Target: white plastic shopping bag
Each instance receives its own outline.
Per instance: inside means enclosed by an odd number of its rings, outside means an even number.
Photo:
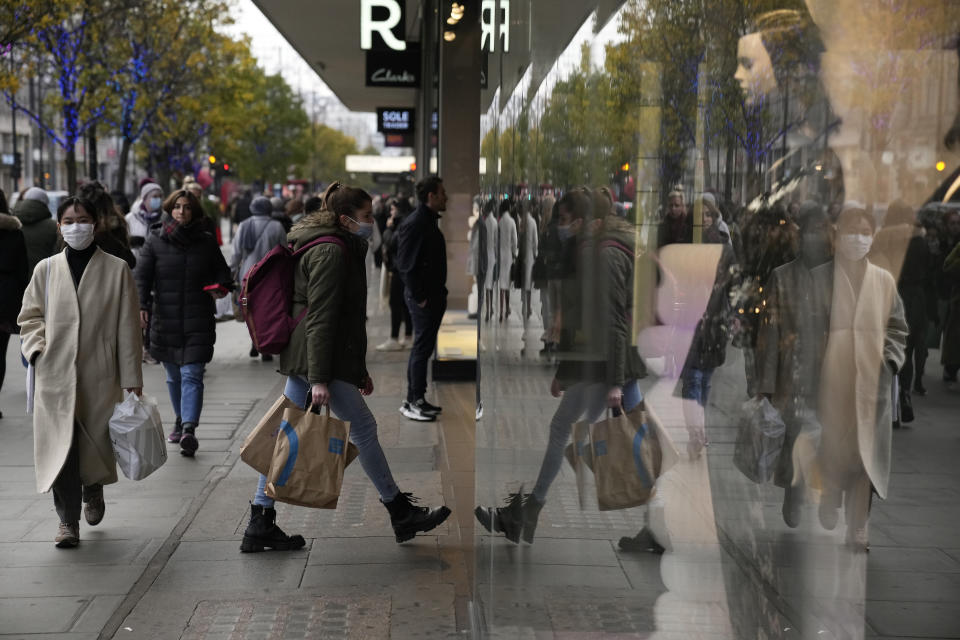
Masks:
[[[116,405],[109,423],[110,437],[119,466],[126,477],[132,480],[143,480],[167,461],[167,451],[161,419],[156,400],[145,395],[140,397],[129,391],[122,402]]]
[[[742,405],[742,416],[734,451],[734,465],[748,478],[754,482],[760,484],[767,482],[773,477],[785,439],[786,427],[777,410],[766,397],[750,399]]]
[[[33,364],[29,364],[27,369],[26,378],[26,393],[27,397],[26,404],[26,414],[31,416],[34,412],[35,394],[35,380],[36,382],[35,368]]]

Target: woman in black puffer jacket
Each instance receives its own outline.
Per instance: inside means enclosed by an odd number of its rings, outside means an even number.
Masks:
[[[142,324],[150,327],[150,354],[164,365],[171,400],[177,417],[175,427],[167,440],[180,444],[182,455],[192,456],[198,447],[195,431],[198,424],[203,400],[203,379],[205,364],[212,360],[216,336],[215,321],[215,299],[222,297],[233,287],[231,273],[213,235],[207,231],[201,205],[194,195],[184,189],[173,193],[163,205],[164,214],[159,224],[153,226],[137,260],[136,277],[139,292]]]

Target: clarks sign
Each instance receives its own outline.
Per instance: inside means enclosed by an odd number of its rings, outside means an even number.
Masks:
[[[366,87],[385,87],[418,88],[420,84],[420,48],[418,43],[408,43],[405,51],[366,51]]]

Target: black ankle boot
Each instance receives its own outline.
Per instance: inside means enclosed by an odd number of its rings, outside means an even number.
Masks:
[[[252,552],[261,552],[268,548],[276,550],[294,550],[302,548],[305,544],[304,538],[299,535],[288,536],[275,524],[276,512],[274,508],[266,508],[260,505],[251,505],[251,517],[243,538],[240,548],[241,552],[247,553]]]
[[[628,552],[647,552],[658,555],[664,553],[665,548],[657,542],[649,528],[645,526],[634,537],[623,537],[619,540],[618,545],[621,550]]]
[[[490,507],[477,506],[475,510],[475,516],[478,521],[486,530],[504,534],[507,539],[514,543],[519,543],[520,537],[523,530],[524,508],[522,488],[520,492],[508,494],[504,501],[507,506],[494,508]]]
[[[535,498],[533,494],[527,494],[524,496],[522,513],[523,523],[523,529],[522,534],[523,540],[529,544],[533,544],[535,531],[538,523],[539,514],[544,505]]]
[[[450,514],[450,509],[444,506],[433,509],[426,507],[421,507],[414,505],[418,500],[409,493],[400,492],[391,501],[383,503],[390,513],[391,523],[395,533],[396,542],[401,543],[414,538],[417,533],[430,531],[445,521]]]
[[[180,454],[187,457],[193,457],[199,446],[198,440],[195,435],[197,424],[192,422],[185,422],[182,426],[182,433],[179,442],[181,449]]]

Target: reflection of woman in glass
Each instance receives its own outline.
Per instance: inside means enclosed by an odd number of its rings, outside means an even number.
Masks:
[[[830,225],[824,208],[814,202],[807,202],[800,209],[797,222],[800,230],[799,257],[773,271],[764,299],[767,303],[761,317],[757,349],[758,392],[768,398],[780,413],[787,430],[774,478],[776,485],[785,489],[782,511],[784,520],[789,527],[798,527],[805,487],[793,482],[795,477],[792,460],[793,444],[805,424],[817,424],[812,413],[816,406],[821,356],[828,318],[824,312],[813,313],[813,287],[812,270],[831,259]]]
[[[773,123],[776,135],[758,144],[757,157],[767,164],[760,193],[748,204],[744,224],[743,278],[735,301],[742,327],[740,342],[743,346],[749,395],[757,394],[755,350],[761,312],[770,276],[774,269],[794,259],[795,225],[784,213],[791,204],[809,200],[826,209],[843,202],[843,178],[839,161],[827,144],[828,135],[839,123],[832,111],[819,71],[824,48],[817,29],[807,13],[795,10],[778,10],[763,14],[756,19],[750,32],[739,40],[737,53],[738,65],[734,78],[740,83],[749,116],[747,125],[760,133]]]
[[[821,524],[829,530],[836,526],[841,498],[846,510],[847,542],[856,548],[867,549],[868,540],[866,528],[872,492],[886,498],[891,462],[893,377],[904,363],[907,328],[903,307],[894,279],[887,271],[870,263],[866,257],[871,247],[875,230],[875,219],[862,209],[846,209],[841,213],[836,226],[836,261],[818,267],[813,273],[818,299],[817,308],[829,311],[829,329],[820,377],[818,411],[822,427],[819,455],[823,489],[819,513]]]

